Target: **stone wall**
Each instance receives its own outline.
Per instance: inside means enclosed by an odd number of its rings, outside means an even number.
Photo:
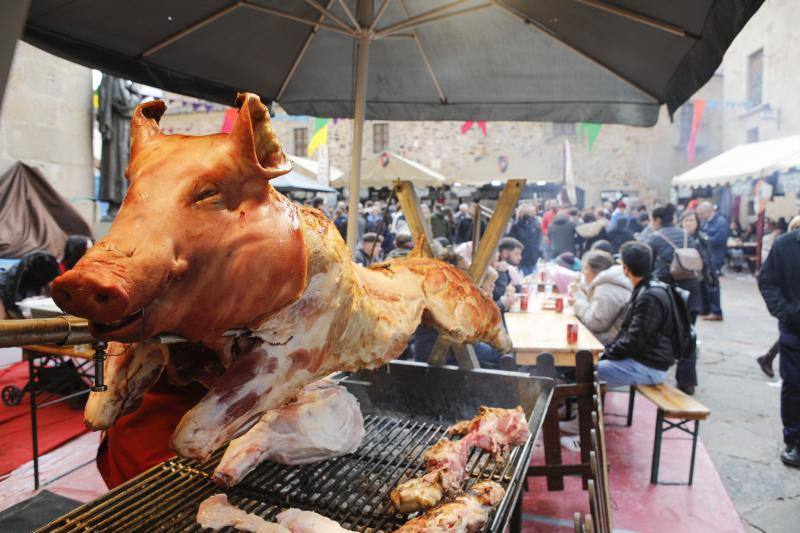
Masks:
[[[732,103],[747,102],[748,64],[751,54],[763,48],[763,77],[762,104],[749,109],[739,106],[729,106],[725,111],[724,149],[747,142],[749,130],[758,130],[758,140],[768,140],[800,133],[800,69],[797,62],[800,57],[800,8],[796,0],[767,0],[761,8],[751,19],[734,41],[725,56],[723,63],[725,101]]]
[[[92,77],[89,69],[56,57],[23,42],[18,41],[0,116],[0,172],[4,172],[17,160],[40,168],[56,190],[73,204],[85,219],[91,223],[94,213],[93,192],[92,125]]]

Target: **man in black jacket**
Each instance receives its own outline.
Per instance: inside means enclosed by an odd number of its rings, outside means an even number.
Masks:
[[[634,287],[625,317],[619,333],[606,350],[605,356],[598,364],[599,379],[606,382],[609,387],[640,384],[659,384],[664,380],[667,370],[675,361],[673,342],[673,321],[670,298],[667,285],[651,278],[652,262],[652,250],[648,245],[637,242],[628,242],[623,245],[620,251],[624,271]]]
[[[505,293],[508,286],[512,284],[512,278],[509,272],[510,268],[517,268],[520,263],[522,257],[524,246],[520,241],[511,237],[504,237],[500,242],[498,247],[499,255],[499,262],[495,265],[499,275],[495,284],[493,294],[493,300],[497,303]],[[519,291],[519,287],[515,286],[515,291]]]
[[[523,275],[530,275],[535,269],[536,263],[540,256],[541,240],[542,234],[540,224],[536,216],[536,208],[530,204],[521,204],[518,209],[517,219],[509,231],[508,235],[520,241],[524,246],[520,263],[520,269]]]
[[[800,266],[800,230],[795,230],[780,237],[775,241],[759,275],[759,288],[770,313],[779,319],[779,330],[780,374],[782,379],[781,400],[781,413],[785,446],[780,458],[785,464],[800,468],[800,277],[797,273]]]

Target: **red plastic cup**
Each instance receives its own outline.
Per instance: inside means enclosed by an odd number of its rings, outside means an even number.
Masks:
[[[567,340],[568,344],[576,344],[578,341],[578,323],[571,323],[567,325]]]
[[[524,292],[520,295],[520,310],[523,311],[527,311],[528,307],[529,299],[528,293]]]
[[[559,313],[562,313],[564,309],[564,302],[563,297],[557,297],[555,300],[555,311]]]

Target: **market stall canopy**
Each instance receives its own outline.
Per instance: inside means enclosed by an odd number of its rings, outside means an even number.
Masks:
[[[391,187],[396,179],[411,181],[417,187],[444,185],[446,181],[444,176],[433,170],[417,162],[388,151],[373,155],[362,162],[361,187]],[[347,176],[343,176],[338,179],[331,181],[333,187],[345,187],[348,183]]]
[[[289,157],[293,163],[293,171],[301,174],[309,178],[316,180],[318,175],[319,164],[316,160],[294,155],[289,155]],[[339,179],[344,173],[343,171],[336,167],[330,165],[329,170],[329,178],[331,181]]]
[[[528,182],[553,181],[553,176],[548,174],[541,164],[537,164],[536,159],[517,152],[507,150],[499,153],[495,153],[477,158],[473,161],[467,163],[460,172],[448,178],[448,182],[464,185],[473,185],[478,186],[488,184],[492,182],[505,182],[510,179],[523,179]],[[561,176],[558,177],[561,182]]]
[[[800,168],[800,135],[795,135],[778,139],[740,145],[736,146],[684,173],[673,178],[672,185],[676,187],[684,187],[695,188],[730,184],[743,179],[768,176],[775,172],[786,172],[793,168]]]
[[[62,257],[67,239],[70,235],[92,236],[89,226],[68,201],[61,196],[53,189],[39,170],[18,161],[0,177],[0,258],[20,258],[32,251],[46,251],[58,258]]]
[[[76,1],[32,0],[23,38],[33,45],[76,62],[141,83],[230,105],[237,90],[257,92],[265,101],[277,101],[289,114],[325,117],[352,117],[357,86],[355,42],[369,42],[365,118],[399,120],[523,120],[616,123],[644,126],[655,125],[662,102],[672,113],[713,75],[732,40],[764,0],[614,0],[454,0],[404,0],[371,2],[369,22],[360,25],[357,0],[320,1],[308,0],[137,0],[80,0]]]
[[[270,182],[276,189],[283,192],[297,191],[335,193],[336,190],[318,181],[314,178],[307,177],[296,170],[294,170],[284,175],[273,179]]]

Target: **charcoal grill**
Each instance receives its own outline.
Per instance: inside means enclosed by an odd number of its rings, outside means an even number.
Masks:
[[[525,444],[514,449],[505,461],[495,462],[489,453],[475,449],[468,458],[465,488],[482,479],[496,480],[507,490],[504,498],[490,516],[486,531],[503,531],[509,521],[520,492],[536,439],[552,394],[552,380],[510,372],[482,370],[465,371],[452,367],[431,367],[421,363],[395,361],[379,369],[340,376],[343,384],[358,398],[364,415],[366,436],[358,450],[352,454],[311,465],[287,466],[269,462],[263,463],[236,486],[225,490],[231,502],[244,510],[271,520],[285,508],[294,507],[315,511],[339,522],[344,528],[373,533],[393,531],[409,518],[394,512],[388,495],[398,482],[424,473],[423,452],[443,436],[451,423],[474,416],[481,404],[502,407],[522,406],[529,420],[531,436]],[[210,481],[210,475],[223,454],[220,449],[206,462],[175,458],[156,466],[98,499],[80,507],[39,530],[49,532],[110,531],[199,531],[195,518],[199,502],[222,490]]]

